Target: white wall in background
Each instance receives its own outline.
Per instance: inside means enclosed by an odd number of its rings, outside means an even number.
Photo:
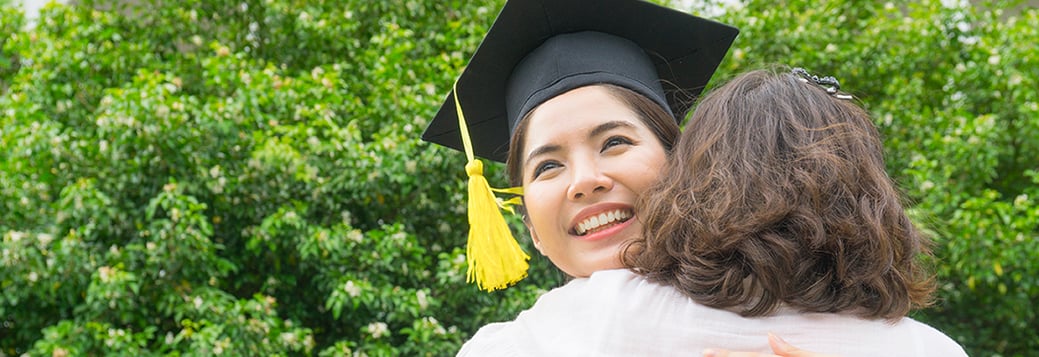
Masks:
[[[40,10],[43,6],[50,2],[56,2],[62,4],[66,4],[69,0],[14,0],[13,3],[21,7],[25,15],[30,28],[34,26]]]

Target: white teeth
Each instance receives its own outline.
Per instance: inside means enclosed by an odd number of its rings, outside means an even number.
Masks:
[[[578,224],[575,230],[579,235],[583,235],[589,231],[614,222],[622,221],[631,217],[631,213],[625,210],[618,210],[620,209],[602,213],[596,216],[590,217]]]

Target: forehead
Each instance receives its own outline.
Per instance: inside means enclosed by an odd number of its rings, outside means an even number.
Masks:
[[[599,86],[589,86],[576,89],[560,95],[542,104],[531,113],[526,129],[527,133],[524,148],[528,153],[535,146],[549,144],[561,137],[587,136],[587,132],[603,124],[614,121],[622,121],[636,128],[645,128],[646,126],[626,103],[621,100],[604,88]]]

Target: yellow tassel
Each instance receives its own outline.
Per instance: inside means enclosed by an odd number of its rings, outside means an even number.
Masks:
[[[483,174],[483,166],[481,161],[475,159],[467,127],[458,97],[457,81],[454,90],[454,98],[463,144],[468,160],[466,167],[468,178],[468,217],[470,228],[466,250],[468,267],[467,282],[475,282],[481,290],[492,291],[505,288],[526,277],[529,257],[521,248],[513,236],[499,208],[512,212],[511,206],[520,202],[519,196],[502,202],[494,196],[494,192],[522,195],[522,188],[516,187],[504,189],[492,189]]]
[[[467,282],[475,281],[481,290],[492,291],[505,288],[526,277],[529,257],[520,247],[499,210],[500,204],[496,199],[484,175],[482,161],[476,160],[466,164],[466,171],[469,176],[468,191],[469,196],[468,213],[470,227],[466,252],[468,265]]]

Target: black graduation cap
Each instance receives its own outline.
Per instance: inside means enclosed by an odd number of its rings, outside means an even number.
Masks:
[[[476,155],[499,162],[505,162],[512,130],[526,112],[552,97],[581,86],[605,83],[614,84],[639,92],[660,104],[681,120],[714,72],[738,33],[736,28],[640,0],[512,0],[507,2],[481,44],[422,136],[423,140],[463,150],[454,96],[458,95]]]

